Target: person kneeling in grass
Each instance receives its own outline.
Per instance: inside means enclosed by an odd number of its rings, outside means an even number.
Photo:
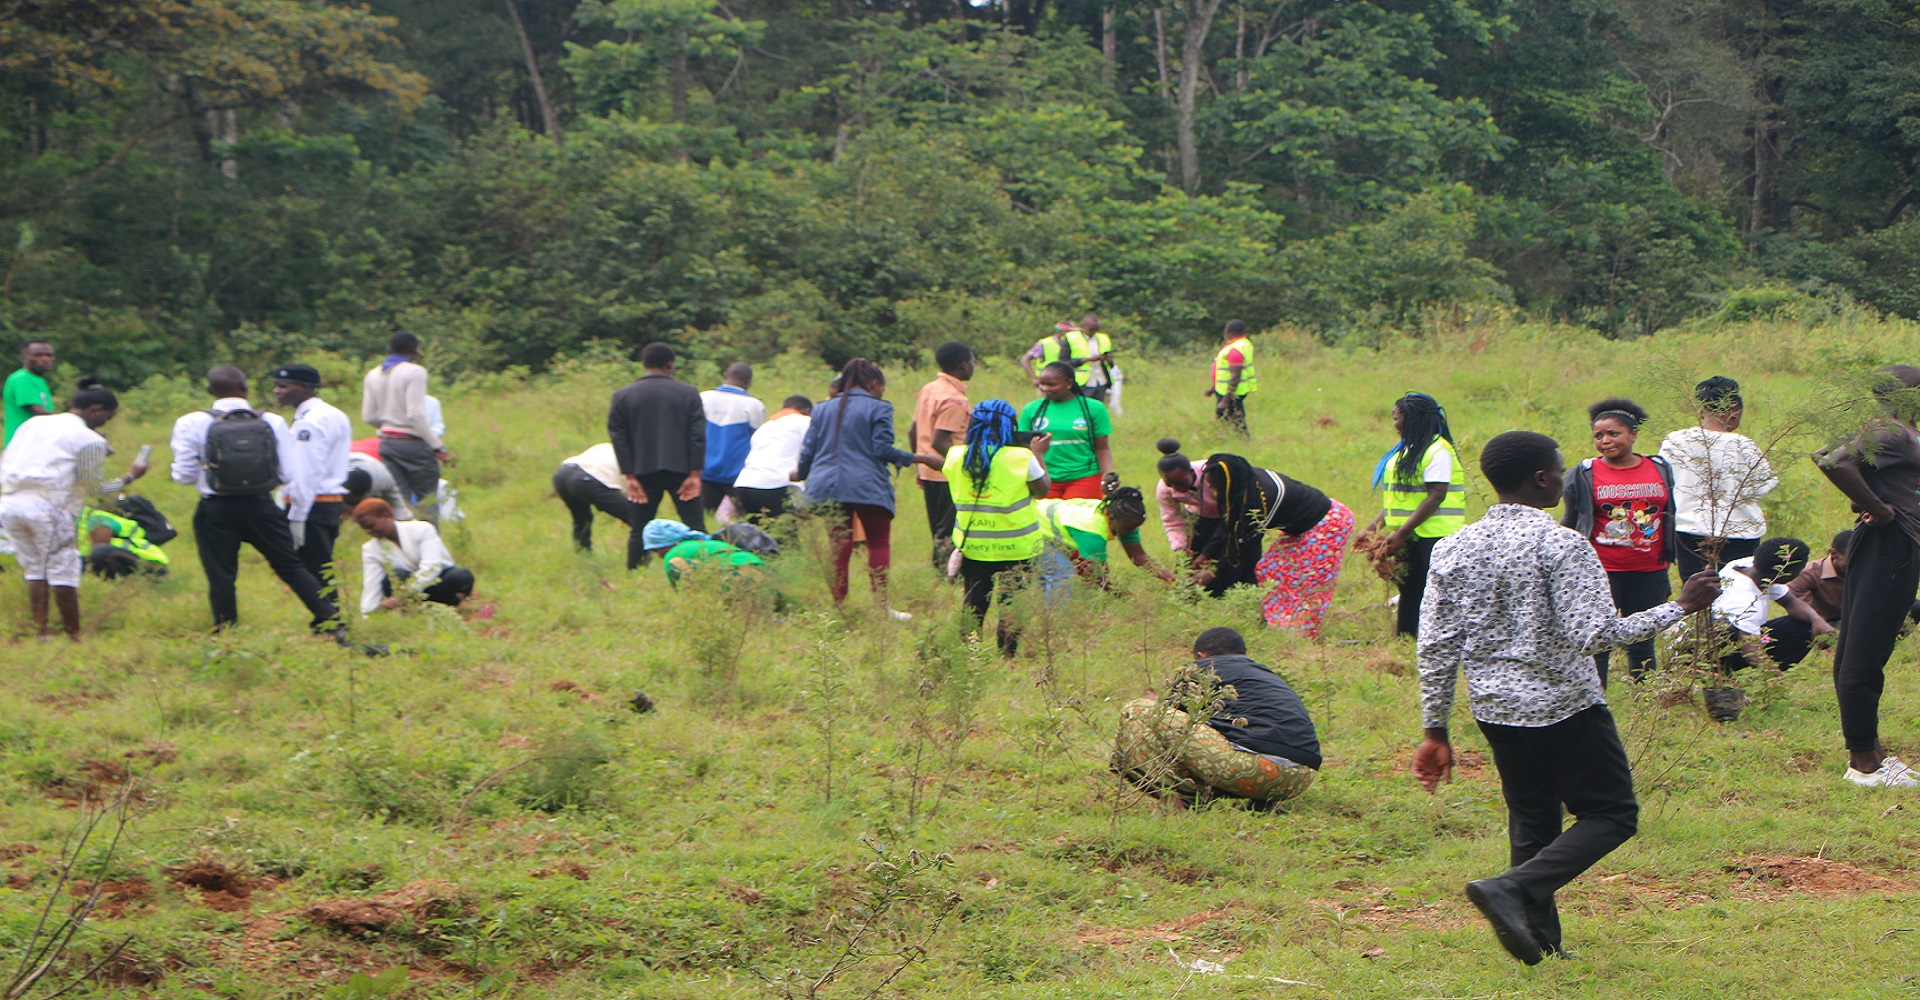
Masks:
[[[362,546],[362,614],[370,615],[376,611],[401,608],[412,599],[456,607],[472,593],[475,582],[474,573],[457,565],[431,520],[397,521],[387,500],[367,498],[354,507],[352,518],[371,538]]]
[[[1418,660],[1424,733],[1411,768],[1429,794],[1452,773],[1449,727],[1459,673],[1467,674],[1471,710],[1494,758],[1509,816],[1510,868],[1501,876],[1469,882],[1464,889],[1510,955],[1532,966],[1548,955],[1564,956],[1555,892],[1636,834],[1638,813],[1630,766],[1607,703],[1593,654],[1645,639],[1712,603],[1721,590],[1713,572],[1704,571],[1684,581],[1679,597],[1623,618],[1615,608],[1600,558],[1583,533],[1557,524],[1545,510],[1559,504],[1567,468],[1555,440],[1539,433],[1512,430],[1495,437],[1482,449],[1479,468],[1499,498],[1482,519],[1437,542],[1419,615]],[[1564,812],[1577,820],[1563,831]]]
[[[1242,798],[1270,806],[1306,792],[1322,762],[1316,731],[1301,699],[1279,675],[1248,657],[1244,638],[1232,628],[1216,627],[1201,633],[1193,647],[1199,683],[1176,681],[1167,705],[1152,694],[1124,705],[1111,768],[1129,781],[1180,810],[1215,797]],[[1204,723],[1193,724],[1187,709],[1213,709]]]
[[[1833,633],[1837,630],[1815,610],[1790,592],[1788,584],[1806,569],[1811,547],[1799,538],[1775,537],[1759,543],[1755,554],[1728,562],[1719,572],[1722,590],[1712,607],[1712,617],[1727,630],[1723,637],[1729,640],[1719,658],[1719,671],[1728,677],[1749,666],[1763,663],[1781,671],[1796,665],[1811,651],[1814,637]],[[1705,692],[1709,716],[1716,721],[1736,721],[1745,698],[1735,689],[1709,687]],[[1785,614],[1769,619],[1767,612],[1771,603],[1778,603]]]
[[[670,583],[677,586],[683,576],[699,567],[710,565],[728,567],[731,573],[759,573],[766,562],[753,552],[714,538],[679,521],[668,519],[656,519],[649,522],[643,530],[643,544],[648,554],[661,556],[666,576]]]

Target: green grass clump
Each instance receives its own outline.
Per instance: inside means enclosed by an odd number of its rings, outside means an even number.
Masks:
[[[1461,883],[1505,866],[1504,810],[1485,749],[1464,717],[1455,721],[1462,761],[1456,781],[1427,797],[1405,772],[1419,722],[1411,646],[1390,639],[1389,589],[1351,559],[1320,644],[1263,631],[1252,599],[1193,600],[1121,562],[1111,594],[1082,587],[1068,606],[1016,601],[1029,626],[1021,655],[1010,663],[965,640],[953,621],[958,592],[934,573],[917,490],[900,478],[892,602],[917,618],[889,621],[860,584],[843,613],[831,616],[817,528],[795,535],[770,571],[789,602],[623,570],[625,528],[600,518],[593,554],[574,554],[546,479],[559,461],[601,438],[605,395],[633,373],[607,365],[564,365],[555,376],[445,388],[465,520],[446,534],[494,615],[379,617],[356,629],[405,652],[371,661],[306,636],[299,607],[253,555],[242,560],[242,628],[213,639],[191,537],[176,540],[169,579],[86,584],[87,642],[77,647],[22,639],[23,588],[0,585],[0,619],[13,633],[0,683],[0,949],[16,955],[59,882],[63,841],[90,802],[125,794],[132,819],[114,853],[93,842],[70,858],[71,877],[103,885],[100,904],[55,979],[132,940],[73,996],[737,997],[1539,996],[1620,998],[1920,996],[1912,955],[1920,797],[1845,786],[1827,652],[1764,684],[1739,724],[1710,725],[1680,676],[1613,693],[1643,801],[1642,834],[1562,894],[1570,944],[1584,960],[1524,969],[1503,956],[1460,893]],[[1628,343],[1530,325],[1478,328],[1358,354],[1269,335],[1247,444],[1225,436],[1210,416],[1202,357],[1130,358],[1116,453],[1126,481],[1150,487],[1155,438],[1178,436],[1191,456],[1230,449],[1320,487],[1370,519],[1369,472],[1392,437],[1387,407],[1402,391],[1427,390],[1445,403],[1467,460],[1492,434],[1519,426],[1555,434],[1571,459],[1586,455],[1585,404],[1624,391],[1656,412],[1640,450],[1689,421],[1679,388],[1712,373],[1743,381],[1750,434],[1772,449],[1784,485],[1766,502],[1773,528],[1821,543],[1851,517],[1804,457],[1832,428],[1833,376],[1914,350],[1914,328],[1843,316],[1816,328],[1764,321]],[[1274,815],[1220,801],[1189,815],[1164,814],[1106,772],[1118,706],[1173,673],[1199,629],[1231,623],[1303,694],[1329,757],[1311,792]],[[1915,640],[1892,663],[1882,721],[1890,743],[1913,758],[1920,726]],[[120,449],[161,440],[182,399],[136,391],[108,433]],[[823,395],[826,370],[800,358],[762,366],[758,396]],[[974,397],[1031,398],[1014,365],[998,358],[975,380]],[[185,528],[192,493],[158,481],[142,488]],[[891,389],[903,430],[922,372],[894,371]],[[358,531],[349,526],[340,550],[346,592],[356,593]],[[626,706],[637,689],[659,706],[643,716]]]

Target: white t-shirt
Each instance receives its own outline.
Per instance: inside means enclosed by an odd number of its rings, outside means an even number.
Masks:
[[[1752,569],[1754,563],[1752,556],[1728,562],[1719,572],[1722,591],[1711,607],[1713,615],[1743,633],[1750,635],[1760,635],[1767,620],[1770,606],[1788,595],[1788,587],[1783,584],[1773,584],[1763,588],[1742,570]]]
[[[1435,449],[1433,458],[1426,465],[1422,474],[1422,481],[1426,483],[1450,483],[1453,475],[1453,450],[1448,448]]]
[[[757,489],[777,489],[798,485],[789,481],[789,475],[797,469],[799,456],[812,418],[808,415],[795,412],[768,421],[753,432],[748,457],[733,484],[736,488]]]
[[[567,459],[563,464],[573,464],[609,488],[624,490],[626,478],[620,473],[615,449],[609,441],[592,446],[580,454]]]
[[[1758,503],[1779,484],[1758,445],[1741,434],[1692,427],[1671,432],[1663,440],[1658,453],[1669,461],[1674,474],[1674,530],[1688,534],[1739,539],[1757,539],[1765,536],[1766,522]]]

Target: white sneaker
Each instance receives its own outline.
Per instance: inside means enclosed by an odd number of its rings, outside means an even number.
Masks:
[[[910,613],[893,609],[889,607],[886,612],[897,622],[904,622],[912,620],[913,615]]]
[[[1850,766],[1845,775],[1846,779],[1854,784],[1869,787],[1920,787],[1920,775],[1896,757],[1889,756],[1883,760],[1880,767],[1872,773],[1864,773]]]

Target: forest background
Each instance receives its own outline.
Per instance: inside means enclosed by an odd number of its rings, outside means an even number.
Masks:
[[[1912,317],[1919,309],[1920,10],[1883,0],[1205,0],[1007,0],[1002,4],[724,0],[375,0],[367,5],[276,0],[34,0],[0,15],[0,332],[57,336],[65,362],[122,386],[215,359],[264,362],[319,348],[362,353],[399,325],[427,338],[440,376],[518,366],[543,371],[557,353],[611,361],[654,339],[714,360],[787,354],[899,358],[961,332],[990,354],[1024,345],[1058,318],[1097,308],[1128,350],[1207,341],[1227,318],[1295,324],[1342,346],[1425,332],[1466,314],[1508,309],[1633,338],[1715,310],[1728,319],[1849,302]]]

